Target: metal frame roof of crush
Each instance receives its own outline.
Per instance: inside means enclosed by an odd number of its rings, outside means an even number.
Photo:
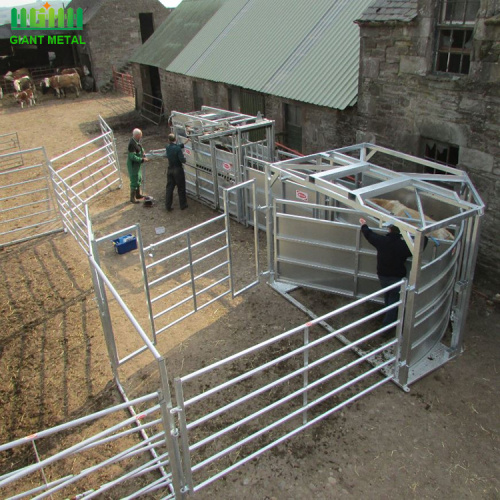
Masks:
[[[380,226],[392,224],[399,228],[409,247],[413,252],[414,240],[410,237],[420,233],[427,235],[439,229],[452,227],[468,217],[484,214],[485,205],[468,176],[464,171],[369,143],[364,143],[274,163],[273,167],[280,170],[294,182],[304,185],[313,185],[316,190],[352,208],[358,209],[379,222]],[[373,201],[374,198],[408,200],[419,214],[418,218],[409,215],[405,217],[396,216]],[[406,168],[411,167],[412,171],[399,172],[374,163],[372,159],[376,154],[383,155],[389,160],[396,159],[404,161]],[[440,205],[439,216],[430,222],[425,213],[425,205],[430,203]],[[426,168],[432,169],[440,173],[416,172]]]

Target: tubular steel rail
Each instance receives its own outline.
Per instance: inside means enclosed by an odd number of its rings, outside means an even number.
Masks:
[[[13,156],[6,156],[6,154],[20,151],[20,144],[17,131],[12,133],[0,134],[0,168],[2,171],[7,168],[16,167],[23,165],[23,155]]]
[[[1,204],[0,213],[0,247],[6,246],[62,231],[61,219],[52,195],[47,155],[44,148],[33,148],[33,149],[4,154],[0,156],[0,200]],[[22,165],[6,168],[5,165]]]
[[[342,315],[356,310],[370,300],[381,296],[388,288],[329,313],[190,374],[175,379],[175,392],[178,405],[174,410],[178,418],[183,453],[185,478],[190,492],[196,492],[275,446],[294,436],[393,379],[399,353],[398,348],[402,322],[403,300],[353,322],[346,321],[335,331],[326,334],[318,325],[333,319],[342,321]],[[399,316],[396,322],[382,328],[375,327],[371,321],[391,308],[399,308]],[[347,345],[339,348],[334,341],[338,335],[351,339]],[[363,354],[353,359],[348,356],[351,349],[365,347]],[[389,349],[394,352],[371,367],[370,363]],[[396,336],[379,338],[396,326]],[[401,281],[389,288],[402,287],[402,297],[405,293],[405,282]],[[386,370],[386,376],[379,375],[381,368]],[[230,377],[226,375],[227,371],[236,375]]]
[[[149,94],[143,92],[143,95],[141,109],[141,116],[150,121],[156,125],[159,125],[164,116],[164,104],[162,99]]]
[[[123,93],[132,97],[135,97],[135,87],[133,75],[128,73],[123,73],[116,70],[113,65],[112,70],[112,74],[114,89],[119,92]]]
[[[87,202],[117,183],[121,187],[121,175],[113,136],[111,132],[107,132],[62,154],[51,159],[52,168],[58,175],[83,201]]]
[[[45,498],[57,494],[70,495],[74,498],[87,499],[101,496],[118,484],[128,488],[132,498],[160,490],[170,492],[162,498],[175,498],[172,485],[172,476],[164,471],[170,463],[162,421],[165,403],[158,393],[152,393],[31,435],[0,446],[0,452],[9,451],[15,457],[32,449],[33,459],[20,469],[0,475],[0,488],[4,494],[14,499],[36,494],[36,498]],[[52,454],[41,450],[50,450],[46,443],[58,439],[67,441],[68,431],[73,434],[72,444]],[[143,409],[140,413],[124,418],[123,411],[132,405]],[[70,461],[84,463],[86,467],[73,471]],[[106,483],[100,484],[103,472],[112,477]],[[127,472],[115,468],[123,462],[127,461]],[[89,481],[98,481],[95,488],[88,488]],[[108,450],[111,442],[117,450],[110,454]],[[91,430],[94,424],[104,430]],[[83,492],[73,497],[75,490]],[[82,432],[86,437],[79,440]],[[135,486],[139,480],[141,487]],[[142,439],[135,439],[139,434]]]

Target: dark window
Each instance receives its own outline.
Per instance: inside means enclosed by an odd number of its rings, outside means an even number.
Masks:
[[[259,113],[263,116],[265,116],[265,98],[263,94],[247,91],[242,89],[240,92],[240,113],[256,117]],[[249,141],[259,141],[265,139],[266,134],[264,129],[251,131],[249,134]]]
[[[427,138],[422,138],[421,143],[421,156],[426,159],[432,161],[445,165],[455,167],[458,165],[459,159],[459,146],[442,142]],[[425,172],[428,173],[443,173],[429,167],[425,167]]]
[[[439,29],[439,43],[436,70],[442,72],[462,74],[469,74],[470,60],[472,46],[473,30],[461,29]]]
[[[198,81],[193,81],[193,96],[194,110],[196,111],[200,110],[204,103],[203,102],[203,92],[202,83],[196,82]]]
[[[153,13],[139,13],[139,18],[141,37],[143,43],[153,34],[154,30]]]
[[[436,61],[436,71],[457,74],[468,74],[469,72],[473,39],[473,28],[479,6],[479,0],[442,0],[438,28],[438,39]]]
[[[441,8],[441,24],[461,24],[474,23],[480,4],[480,0],[443,0]]]
[[[285,103],[284,106],[285,131],[284,141],[286,146],[299,152],[302,152],[302,112],[300,107],[292,104]]]

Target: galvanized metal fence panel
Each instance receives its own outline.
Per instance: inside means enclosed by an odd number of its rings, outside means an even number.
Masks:
[[[8,153],[13,153],[21,150],[17,132],[8,133],[0,135],[0,170],[16,167],[23,165],[23,155],[8,155]]]
[[[227,233],[225,222],[225,215],[221,215],[206,222],[153,244],[144,249],[145,254],[153,257],[147,257],[147,276],[155,333],[159,334],[222,297],[231,293]]]
[[[258,228],[255,226],[253,251],[249,249],[244,263],[248,267],[248,258],[253,256],[255,269],[255,279],[249,283],[242,284],[237,275],[235,260],[232,250],[229,211],[230,200],[235,191],[252,190],[253,182],[249,181],[224,191],[224,214],[141,249],[146,261],[148,303],[150,306],[154,336],[159,334],[230,293],[233,298],[258,283],[260,273],[258,259]]]
[[[128,73],[123,73],[118,71],[112,66],[112,73],[114,88],[117,91],[123,93],[132,97],[135,97],[135,87],[133,75]]]
[[[371,294],[380,288],[375,272],[376,268],[376,252],[360,234],[360,225],[344,222],[348,217],[360,219],[361,213],[351,209],[275,199],[274,243],[275,281],[296,284],[353,297],[358,297]],[[304,215],[296,215],[297,211]]]
[[[115,485],[120,487],[119,493],[121,497],[128,494],[128,498],[135,498],[161,490],[164,499],[175,499],[172,483],[172,474],[167,472],[170,461],[162,419],[159,393],[152,393],[141,397],[31,435],[0,446],[0,454],[10,454],[9,463],[24,463],[22,467],[0,474],[0,488],[4,497],[15,498],[33,497],[42,498],[59,496],[83,499],[113,495]],[[134,407],[138,408],[128,417],[124,417],[123,411]],[[56,441],[62,445],[56,452],[51,444]],[[107,482],[101,482],[104,474]]]
[[[121,187],[121,176],[117,152],[112,131],[110,130],[101,135],[62,154],[51,159],[52,168],[58,175],[79,197],[82,201],[87,202],[113,187]],[[100,119],[101,127],[104,121]]]
[[[162,99],[146,93],[143,93],[141,108],[141,116],[155,124],[159,125],[164,115],[164,105]]]
[[[399,316],[396,322],[384,328],[378,328],[375,319],[388,308],[369,314],[364,310],[365,303],[382,295],[386,289],[253,346],[241,352],[175,380],[175,388],[180,434],[182,445],[185,480],[190,492],[196,492],[275,446],[296,435],[393,379],[396,372],[404,303],[402,299],[390,307],[399,308]],[[381,337],[390,327],[396,327],[396,336]],[[337,329],[325,330],[320,324],[337,324]],[[348,341],[346,346],[336,340],[341,336]],[[405,295],[404,281],[390,287],[402,286]],[[358,349],[359,356],[351,354],[353,349]],[[392,349],[394,354],[382,355]]]
[[[0,155],[0,200],[1,204],[0,213],[0,248],[64,230],[63,226],[52,196],[48,162],[44,148],[35,148],[33,149]],[[22,165],[14,167],[6,167],[6,165]]]
[[[59,174],[50,167],[53,191],[65,229],[72,235],[87,255],[91,254],[90,242],[92,238],[92,227],[88,204],[65,181]]]

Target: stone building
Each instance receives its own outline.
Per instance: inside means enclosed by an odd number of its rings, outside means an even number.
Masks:
[[[204,104],[216,106],[244,113],[255,114],[259,111],[267,117],[276,121],[279,141],[294,150],[302,152],[315,152],[326,146],[330,148],[355,142],[355,110],[358,82],[359,50],[359,28],[353,23],[374,0],[315,0],[314,4],[284,0],[183,0],[150,40],[133,55],[133,69],[139,104],[143,91],[154,95],[154,79],[158,79],[161,91],[156,97],[162,97],[166,110],[191,111]]]
[[[279,0],[184,0],[171,16],[144,46],[133,55],[133,68],[139,99],[142,91],[151,92],[150,74],[157,74],[159,92],[167,110],[191,111],[205,104],[251,114],[261,111],[267,118],[276,120],[278,141],[301,153],[310,153],[361,142],[371,142],[462,168],[469,173],[487,205],[477,269],[491,280],[500,283],[498,194],[500,187],[499,142],[500,8],[498,0],[317,0],[312,4]]]
[[[461,168],[468,173],[487,206],[486,213],[482,223],[481,240],[477,272],[491,280],[500,283],[499,231],[500,225],[500,20],[500,2],[496,0],[412,0],[376,0],[357,21],[360,27],[361,45],[357,113],[359,120],[357,142],[371,142]]]
[[[72,0],[68,7],[83,9],[83,39],[86,45],[77,45],[76,62],[80,65],[87,65],[95,80],[98,89],[110,81],[112,77],[112,67],[119,69],[127,65],[133,52],[150,37],[156,28],[160,26],[173,9],[166,9],[158,0]]]

